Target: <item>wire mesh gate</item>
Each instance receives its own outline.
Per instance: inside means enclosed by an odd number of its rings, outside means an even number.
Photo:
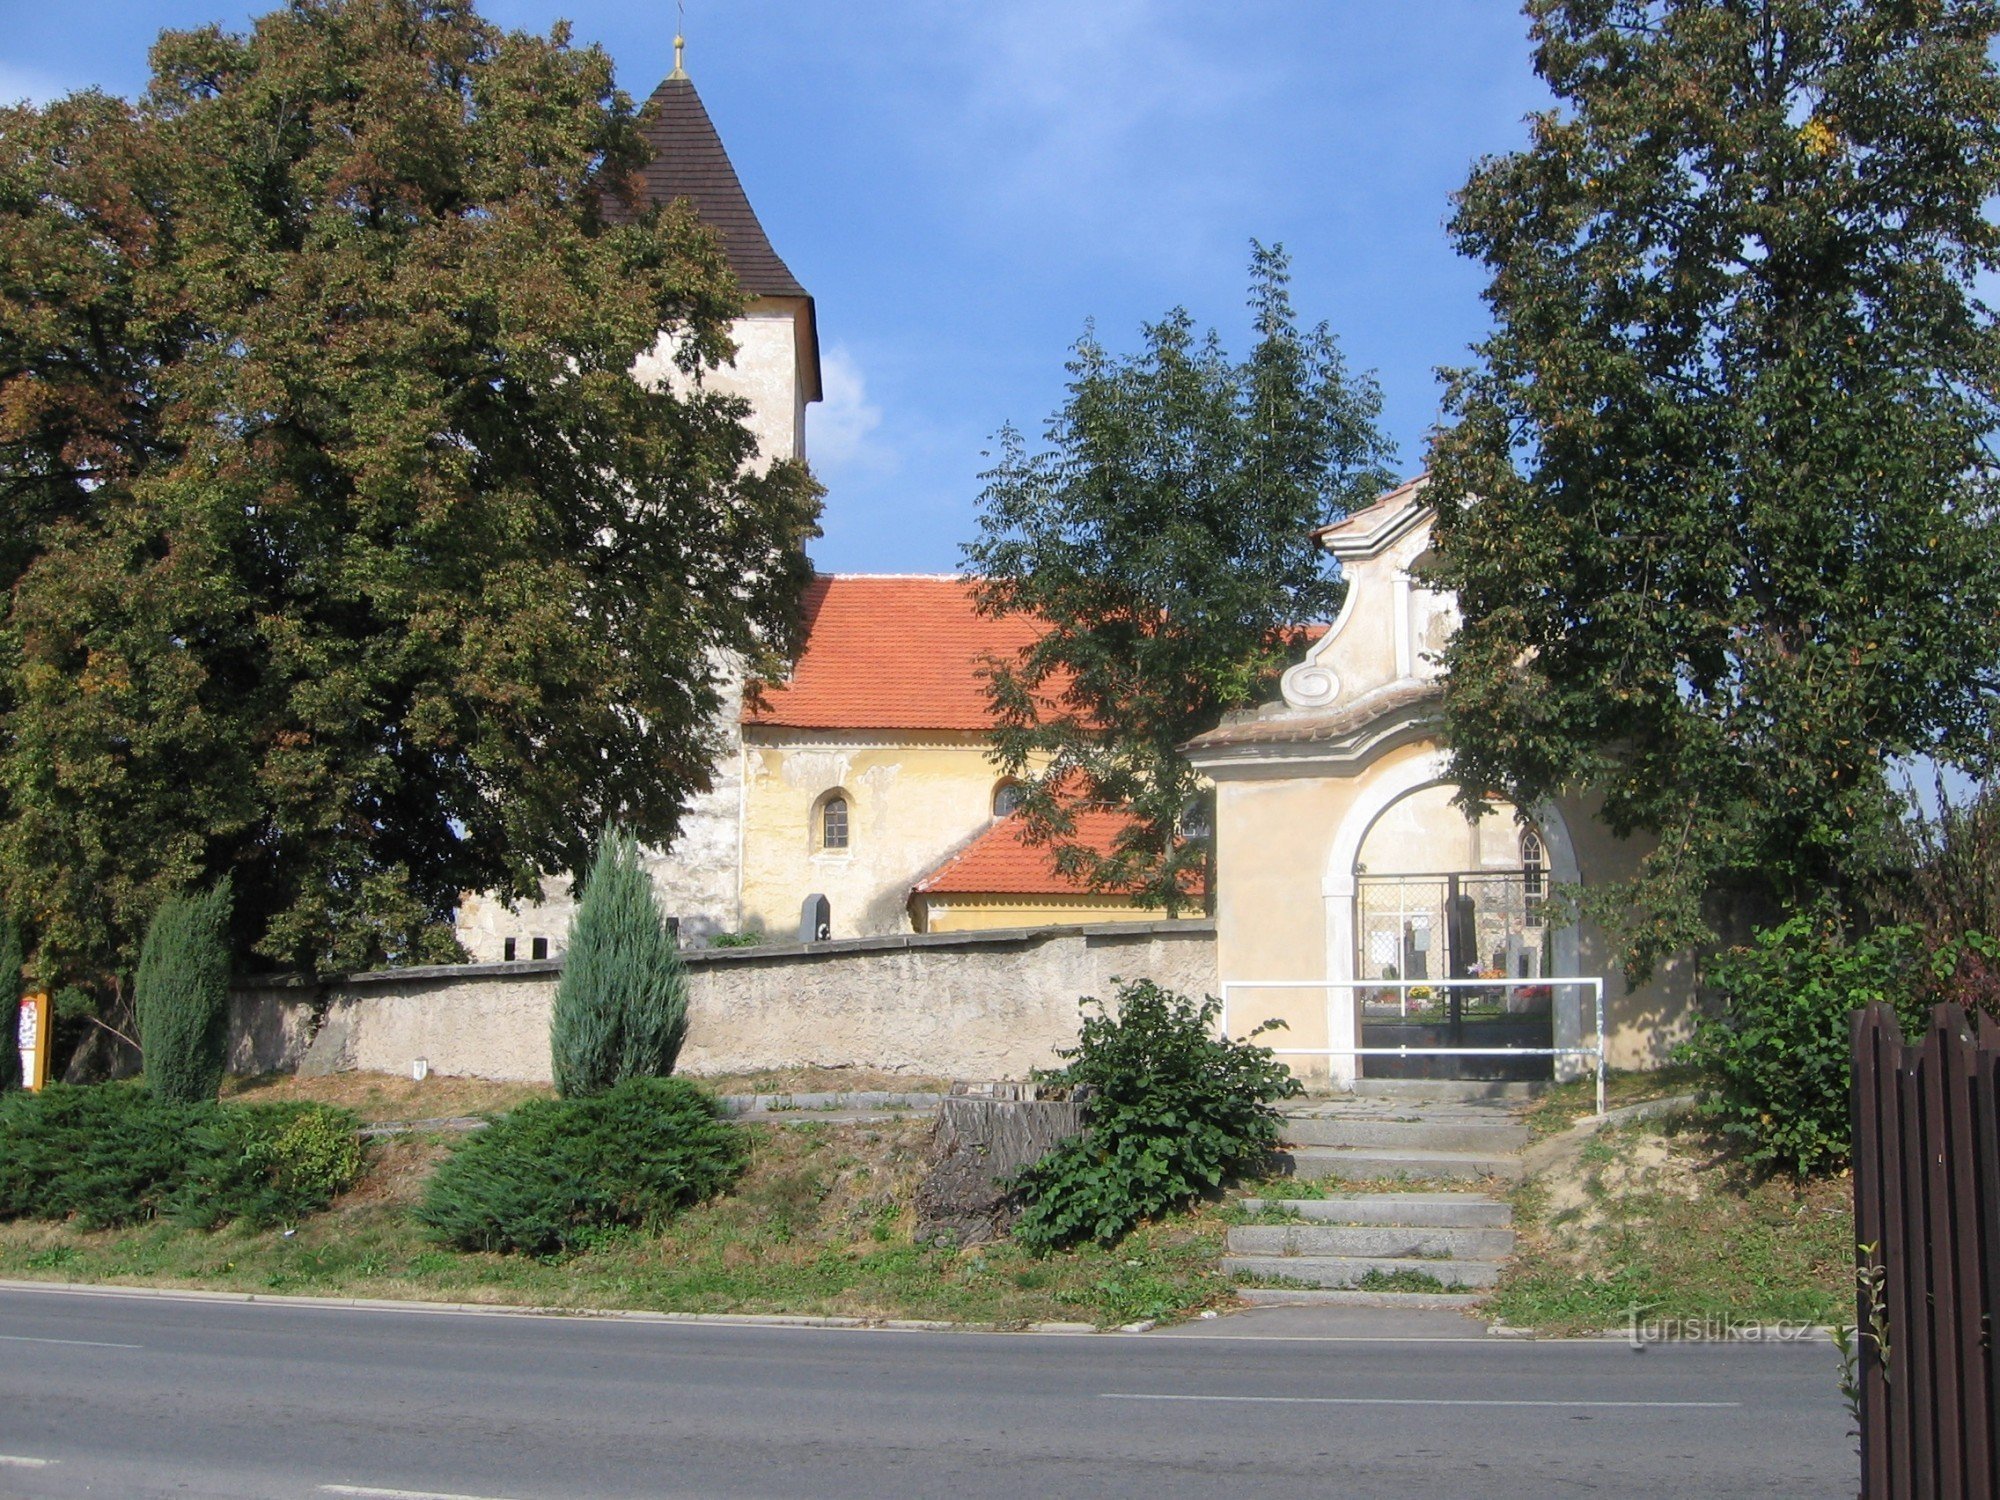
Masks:
[[[1547,973],[1546,882],[1540,872],[1511,871],[1365,876],[1357,882],[1355,971],[1363,1047],[1376,1052],[1367,1069],[1370,1076],[1526,1080],[1551,1077],[1554,1050],[1553,989],[1542,978]],[[1388,1049],[1422,1049],[1415,1055],[1384,1055]]]

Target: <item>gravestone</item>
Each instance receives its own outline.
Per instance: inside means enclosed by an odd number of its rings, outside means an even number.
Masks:
[[[827,941],[831,937],[830,903],[823,894],[808,895],[802,905],[798,939],[802,943]]]

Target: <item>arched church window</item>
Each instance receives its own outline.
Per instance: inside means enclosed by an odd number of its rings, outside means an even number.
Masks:
[[[849,807],[845,795],[834,793],[827,796],[820,802],[816,831],[818,847],[828,851],[844,851],[850,847]]]
[[[1003,818],[1015,812],[1022,804],[1025,798],[1025,789],[1018,781],[1007,779],[998,783],[994,790],[992,800],[992,810],[994,818]]]
[[[1519,845],[1526,919],[1530,925],[1540,925],[1542,907],[1547,895],[1547,870],[1545,848],[1539,835],[1534,829],[1525,829],[1521,832]]]

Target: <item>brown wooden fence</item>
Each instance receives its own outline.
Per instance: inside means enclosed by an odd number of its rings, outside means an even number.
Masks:
[[[1974,1026],[1957,1006],[1937,1006],[1919,1044],[1907,1045],[1893,1010],[1878,1004],[1855,1013],[1853,1097],[1859,1407],[1863,1496],[1870,1500],[1898,1497],[1990,1497],[2000,1493],[2000,1420],[1992,1341],[2000,1316],[2000,1024],[1985,1016]]]

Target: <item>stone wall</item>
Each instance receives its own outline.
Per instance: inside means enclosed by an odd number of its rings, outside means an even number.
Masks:
[[[1054,1050],[1075,1040],[1081,995],[1111,996],[1117,980],[1148,979],[1199,995],[1217,990],[1214,926],[1211,922],[1178,921],[923,935],[689,952],[690,1026],[680,1070],[694,1075],[804,1066],[854,1066],[956,1078],[1016,1078],[1055,1061]],[[278,980],[247,983],[234,996],[230,1065],[233,1072],[406,1071],[420,1057],[438,1074],[538,1081],[550,1078],[549,1013],[561,963],[554,961],[381,971],[317,983]]]

